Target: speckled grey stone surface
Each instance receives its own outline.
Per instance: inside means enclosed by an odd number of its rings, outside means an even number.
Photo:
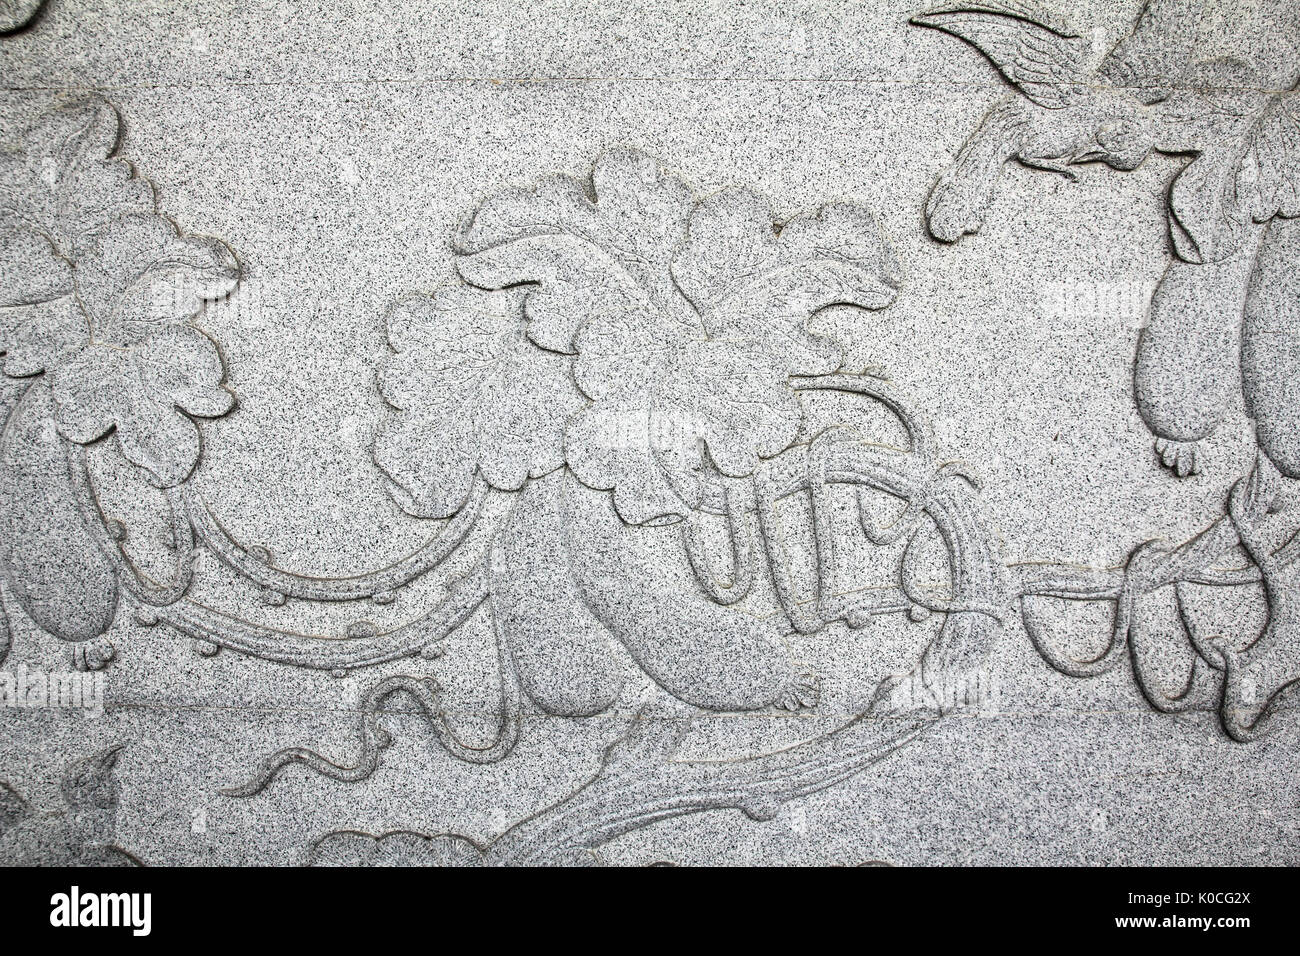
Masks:
[[[191,864],[1292,864],[1300,862],[1296,497],[1300,463],[1300,306],[1295,218],[1300,210],[1300,7],[1289,0],[858,2],[269,3],[49,2],[0,4],[0,340],[5,431],[0,440],[0,862]]]

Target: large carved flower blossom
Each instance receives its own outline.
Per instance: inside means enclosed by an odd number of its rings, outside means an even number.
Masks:
[[[107,102],[95,97],[51,112],[28,132],[21,150],[0,156],[0,256],[4,268],[0,294],[0,342],[6,374],[20,378],[46,373],[56,405],[59,433],[76,443],[90,443],[113,431],[124,456],[164,488],[185,481],[201,454],[199,430],[192,418],[222,416],[233,407],[233,395],[223,386],[224,368],[215,344],[189,322],[207,301],[227,295],[238,281],[240,268],[228,247],[216,239],[185,235],[157,211],[153,187],[115,154],[120,133],[120,118]]]
[[[612,491],[618,515],[631,524],[677,520],[698,503],[709,475],[744,477],[795,441],[801,412],[787,378],[833,372],[844,359],[838,344],[810,333],[806,322],[818,310],[838,303],[879,310],[894,300],[898,271],[869,212],[840,203],[777,227],[764,200],[738,189],[699,200],[681,180],[639,150],[620,149],[600,157],[588,185],[568,176],[549,177],[532,188],[504,191],[485,201],[459,237],[459,271],[471,286],[398,308],[389,324],[395,355],[383,369],[380,388],[399,413],[378,439],[375,458],[396,483],[398,500],[415,514],[442,517],[461,507],[476,470],[494,487],[510,490],[564,463],[589,487]],[[508,290],[524,289],[522,314]]]

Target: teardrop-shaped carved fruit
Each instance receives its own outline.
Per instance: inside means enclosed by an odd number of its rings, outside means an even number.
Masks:
[[[527,485],[512,516],[494,544],[492,559],[492,604],[496,625],[500,629],[525,692],[544,712],[564,716],[588,716],[603,711],[617,699],[624,680],[611,644],[612,636],[588,608],[575,582],[564,520],[565,474],[558,470]]]
[[[1242,347],[1242,367],[1244,394],[1248,413],[1255,419],[1259,446],[1284,475],[1293,478],[1300,477],[1300,291],[1300,220],[1276,219],[1270,223],[1257,260],[1246,303]]]
[[[44,381],[35,382],[13,408],[0,439],[0,564],[20,605],[38,626],[68,642],[84,642],[103,634],[112,623],[119,595],[115,569],[98,547],[83,522],[73,488],[63,440],[55,429],[53,400]]]
[[[1187,444],[1209,436],[1226,412],[1239,379],[1239,326],[1256,243],[1251,241],[1227,260],[1196,265],[1176,260],[1170,264],[1151,301],[1148,323],[1139,338],[1134,377],[1136,403],[1146,425],[1159,438]],[[1182,468],[1180,474],[1190,474],[1190,468]]]
[[[626,526],[615,513],[608,494],[593,491],[569,479],[567,528],[575,578],[587,605],[625,647],[644,671],[673,696],[690,704],[716,710],[751,710],[800,700],[796,690],[814,701],[816,692],[808,677],[796,669],[784,640],[784,620],[778,617],[760,619],[737,608],[720,606],[709,599],[695,582],[684,553],[668,551],[654,529]]]

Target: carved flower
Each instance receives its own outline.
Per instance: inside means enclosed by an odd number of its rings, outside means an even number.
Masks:
[[[826,205],[815,214],[790,220],[777,232],[772,211],[765,200],[746,191],[732,189],[711,196],[699,204],[690,216],[688,238],[673,260],[672,273],[682,291],[690,298],[710,336],[753,339],[781,358],[789,374],[812,375],[835,372],[844,361],[841,344],[808,330],[808,317],[831,305],[854,305],[875,311],[892,304],[900,284],[899,269],[870,211],[844,202]]]
[[[5,374],[21,378],[46,373],[56,403],[58,431],[73,442],[90,443],[113,430],[125,458],[146,471],[163,488],[185,481],[201,454],[198,426],[189,416],[210,417],[227,414],[235,398],[222,384],[224,369],[215,344],[189,322],[207,302],[227,295],[238,282],[240,268],[229,248],[218,240],[181,234],[173,223],[157,212],[152,184],[136,177],[129,164],[115,157],[121,124],[115,109],[96,97],[48,113],[27,134],[23,149],[0,158],[5,177],[0,192],[0,254],[3,258],[0,340]]]
[[[508,190],[485,201],[459,238],[461,276],[488,290],[530,283],[523,307],[528,337],[544,349],[571,355],[573,379],[588,403],[565,424],[563,458],[582,481],[597,489],[613,490],[617,512],[628,523],[674,520],[699,503],[702,482],[712,473],[742,478],[795,441],[801,415],[787,376],[832,372],[843,362],[839,345],[809,332],[806,322],[820,308],[842,303],[878,310],[891,302],[898,288],[897,270],[869,213],[841,203],[777,229],[767,205],[753,194],[732,190],[699,202],[681,180],[640,151],[622,148],[599,157],[591,175],[592,199],[585,184],[565,175],[545,179],[529,190]]]
[[[395,353],[382,365],[378,384],[383,397],[397,410],[382,427],[375,444],[375,461],[394,484],[389,488],[405,510],[417,516],[447,517],[459,510],[467,498],[476,471],[494,488],[517,491],[528,478],[542,476],[563,464],[562,443],[564,418],[579,404],[563,357],[540,349],[525,338],[518,296],[507,292],[490,292],[463,286],[397,303],[388,316],[388,337]]]
[[[835,204],[776,229],[768,205],[748,192],[728,191],[699,202],[682,180],[636,149],[618,149],[597,159],[589,185],[563,174],[493,196],[483,203],[458,239],[460,273],[472,285],[399,304],[389,318],[389,335],[396,354],[381,370],[381,392],[397,410],[376,441],[375,459],[392,481],[395,498],[411,513],[442,517],[464,504],[476,472],[495,488],[510,490],[565,463],[589,487],[611,491],[622,520],[635,524],[676,520],[700,503],[705,482],[716,476],[745,477],[796,440],[801,410],[787,377],[835,371],[843,361],[839,345],[807,330],[811,315],[834,303],[881,309],[897,294],[897,271],[871,215],[853,205]]]
[[[779,357],[756,341],[695,339],[659,352],[619,353],[609,357],[608,376],[598,382],[587,368],[585,393],[596,399],[569,421],[564,447],[572,470],[588,487],[613,491],[616,510],[625,522],[636,524],[667,520],[699,505],[710,464],[727,477],[752,475],[761,458],[773,457],[789,446],[798,432],[800,417],[799,401],[786,385],[786,371]]]

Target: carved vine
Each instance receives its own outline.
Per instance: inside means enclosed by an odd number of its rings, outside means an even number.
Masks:
[[[674,760],[678,737],[657,721],[641,721],[584,789],[499,838],[484,860],[553,860],[663,817],[730,805],[762,818],[782,803],[864,770],[952,705],[949,688],[981,663],[1003,622],[1004,582],[964,471],[939,460],[925,427],[882,379],[844,373],[841,344],[809,331],[808,319],[831,305],[869,314],[891,304],[899,271],[871,214],[841,202],[779,225],[763,199],[739,189],[700,198],[677,176],[637,150],[614,150],[597,160],[589,182],[560,175],[488,198],[456,241],[462,284],[395,304],[387,318],[392,353],[379,370],[379,390],[391,408],[373,452],[399,506],[438,525],[424,545],[386,568],[339,578],[308,577],[277,566],[265,550],[241,545],[187,483],[201,455],[200,422],[234,407],[216,346],[193,323],[205,303],[232,291],[241,269],[224,243],[184,234],[159,213],[152,186],[117,154],[121,121],[106,101],[89,98],[45,115],[5,161],[14,172],[4,193],[6,427],[0,439],[0,479],[6,494],[0,548],[8,589],[29,619],[73,646],[79,667],[104,667],[115,651],[103,637],[119,613],[190,636],[203,656],[224,648],[282,664],[338,672],[440,653],[442,640],[483,607],[493,620],[501,682],[497,736],[479,748],[458,739],[435,680],[423,673],[385,677],[362,695],[359,755],[347,765],[300,746],[275,753],[234,795],[251,796],[295,762],[342,781],[372,775],[389,740],[378,721],[388,699],[403,694],[428,716],[436,740],[457,759],[499,761],[514,749],[527,708],[570,717],[601,712],[619,698],[623,680],[616,644],[664,691],[706,711],[816,707],[817,676],[792,658],[784,637],[841,622],[860,628],[878,614],[943,615],[939,631],[910,672],[881,685],[871,709],[838,731],[778,754],[725,763]],[[393,628],[358,620],[341,635],[283,631],[204,604],[189,594],[200,548],[261,589],[263,602],[395,602],[406,586],[459,556],[484,517],[487,498],[505,493],[513,505],[438,607]],[[171,526],[172,574],[158,581],[132,560],[126,527],[107,513],[86,446],[111,441],[110,467],[132,468],[157,488]],[[855,494],[862,541],[902,550],[896,580],[842,591],[832,585],[844,539],[832,520],[831,487]],[[807,404],[840,393],[891,416],[906,436],[901,448],[877,443],[852,424],[813,428]],[[783,502],[807,500],[817,576],[811,593],[796,582]],[[949,581],[937,591],[912,568],[930,541],[945,551]],[[897,502],[897,518],[879,526],[870,495]],[[781,613],[765,617],[749,609],[759,590],[772,594]]]
[[[1175,547],[1152,541],[1137,547],[1122,570],[1103,571],[1056,566],[1020,568],[1023,619],[1028,633],[1049,664],[1072,676],[1097,676],[1127,659],[1148,702],[1165,712],[1217,706],[1225,729],[1236,740],[1250,740],[1263,732],[1300,680],[1300,622],[1296,618],[1294,479],[1300,476],[1300,410],[1293,384],[1300,369],[1295,270],[1300,248],[1300,104],[1298,64],[1258,58],[1247,36],[1235,56],[1206,56],[1198,3],[1150,0],[1131,33],[1098,60],[1088,36],[1015,2],[955,3],[914,18],[914,23],[956,35],[984,54],[1016,92],[991,110],[936,183],[925,208],[932,236],[948,243],[978,231],[989,212],[1003,168],[1012,161],[1077,179],[1073,166],[1099,161],[1120,172],[1138,168],[1153,151],[1188,157],[1168,189],[1169,235],[1173,258],[1155,293],[1138,344],[1134,377],[1135,404],[1154,435],[1157,458],[1181,479],[1199,471],[1199,443],[1217,428],[1238,389],[1253,420],[1259,452],[1255,467],[1231,490],[1225,515],[1191,542]],[[1077,660],[1054,639],[1043,598],[1115,602],[1113,633],[1103,652]],[[1268,602],[1268,620],[1262,632],[1215,634],[1196,620],[1193,585],[1239,588],[1261,584]]]
[[[842,344],[810,330],[809,319],[828,306],[851,307],[863,321],[894,301],[900,272],[871,214],[845,202],[779,224],[762,198],[735,188],[703,198],[650,156],[624,148],[599,157],[588,180],[559,175],[485,199],[454,243],[461,283],[393,305],[378,389],[390,407],[373,452],[399,507],[436,525],[425,544],[390,566],[334,579],[299,575],[237,540],[187,483],[201,457],[201,423],[234,408],[217,346],[194,324],[205,304],[234,290],[241,268],[223,242],[186,234],[160,212],[152,185],[119,156],[120,117],[97,97],[51,110],[0,163],[4,431],[0,436],[0,557],[8,592],[34,623],[71,644],[79,667],[103,667],[115,652],[104,636],[119,613],[187,635],[204,656],[226,649],[287,665],[341,673],[397,660],[436,658],[446,637],[483,608],[492,620],[501,683],[496,735],[483,747],[457,737],[437,682],[418,665],[363,692],[357,757],[344,764],[303,746],[274,753],[230,795],[253,796],[294,763],[343,782],[370,777],[390,740],[379,718],[395,694],[416,703],[448,754],[482,764],[511,754],[527,710],[572,717],[603,712],[620,698],[626,656],[668,694],[705,711],[816,707],[817,676],[792,658],[785,637],[842,623],[857,629],[879,614],[943,617],[912,671],[884,681],[868,710],[836,731],[778,753],[725,762],[676,759],[685,722],[639,718],[584,787],[482,847],[456,835],[330,833],[313,845],[309,861],[577,862],[614,837],[662,818],[729,806],[764,820],[782,803],[867,770],[953,705],[949,690],[981,665],[1015,605],[1037,650],[1061,672],[1092,677],[1128,660],[1147,700],[1164,712],[1215,706],[1234,739],[1259,735],[1296,679],[1300,645],[1291,616],[1295,529],[1286,523],[1293,429],[1276,347],[1292,238],[1283,221],[1294,214],[1291,94],[1262,94],[1248,83],[1205,92],[1219,65],[1157,70],[1141,38],[1173,24],[1153,2],[1133,35],[1094,68],[1080,36],[1009,6],[951,6],[916,19],[978,46],[1020,94],[994,108],[935,187],[926,210],[931,233],[945,242],[978,230],[1009,160],[1071,176],[1078,162],[1135,169],[1152,150],[1193,155],[1169,194],[1175,261],[1160,288],[1139,350],[1135,395],[1163,461],[1181,476],[1196,471],[1195,445],[1221,416],[1223,351],[1215,334],[1180,342],[1163,330],[1222,320],[1223,302],[1245,299],[1245,385],[1260,437],[1259,464],[1233,491],[1225,518],[1180,548],[1144,543],[1121,569],[1000,564],[977,506],[973,479],[939,456],[923,423],[884,380],[844,372]],[[396,602],[408,584],[445,568],[482,526],[489,497],[505,495],[512,505],[436,608],[391,628],[359,618],[343,635],[285,631],[203,604],[189,594],[200,548],[261,590],[264,602]],[[111,466],[133,470],[158,489],[172,528],[173,571],[156,581],[131,560],[124,526],[106,513],[86,448],[112,442]],[[1267,632],[1235,641],[1202,634],[1189,588],[1260,584],[1270,600]],[[847,542],[832,498],[847,489],[857,496],[857,538],[873,547],[902,546],[894,580],[845,590],[830,586]],[[1056,640],[1048,603],[1103,600],[1116,604],[1111,640],[1100,653],[1077,659]],[[907,436],[898,448],[870,440],[859,422],[814,428],[810,407],[831,392],[884,412]],[[794,571],[782,502],[805,499],[816,575],[810,593]],[[914,566],[935,542],[945,555],[948,580],[938,592],[921,584]],[[1169,594],[1185,643],[1172,662],[1154,608]],[[1205,372],[1209,389],[1176,396],[1155,387],[1182,366]],[[759,591],[774,595],[778,616],[748,613]],[[873,495],[897,502],[897,518],[879,525]],[[9,650],[8,615],[0,609],[0,660]],[[1225,568],[1226,555],[1243,550],[1250,562]]]

